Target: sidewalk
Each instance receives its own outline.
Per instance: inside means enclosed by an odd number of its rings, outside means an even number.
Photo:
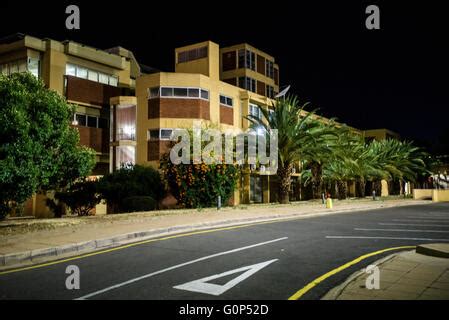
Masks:
[[[83,217],[69,217],[58,219],[14,219],[0,222],[0,269],[10,268],[15,266],[52,260],[133,242],[166,235],[188,231],[282,219],[295,218],[304,218],[313,216],[333,214],[358,210],[367,210],[400,206],[426,204],[431,202],[406,199],[392,199],[384,201],[373,201],[369,199],[335,201],[333,209],[328,209],[319,201],[296,202],[289,205],[270,204],[250,205],[226,208],[219,210],[214,209],[194,210],[169,210],[138,213]]]
[[[449,258],[443,258],[426,255],[429,254],[435,254],[436,250],[423,250],[432,245],[426,245],[424,246],[418,246],[417,251],[425,254],[418,253],[414,250],[398,253],[389,256],[375,263],[379,269],[379,276],[380,284],[379,289],[368,289],[366,286],[366,280],[370,275],[363,270],[356,273],[350,277],[342,284],[328,292],[322,299],[325,300],[449,300]],[[449,253],[449,244],[438,244],[439,249],[447,256]]]

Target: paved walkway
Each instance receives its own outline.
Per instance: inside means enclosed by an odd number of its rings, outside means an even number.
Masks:
[[[253,205],[225,208],[218,211],[214,209],[194,210],[160,211],[87,217],[70,217],[59,219],[17,219],[0,222],[0,266],[13,265],[26,260],[34,260],[34,257],[56,258],[61,254],[68,254],[72,255],[87,250],[97,250],[104,247],[120,245],[124,242],[137,241],[144,237],[152,237],[187,231],[270,220],[274,219],[307,217],[311,216],[333,214],[358,210],[367,210],[400,206],[426,204],[431,202],[406,199],[398,199],[383,201],[373,201],[369,199],[356,200],[335,201],[333,209],[328,209],[320,202],[299,202],[288,205],[271,204],[267,205]]]
[[[335,288],[323,297],[323,300],[449,300],[449,259],[430,256],[417,253],[413,250],[392,255],[374,264],[379,268],[379,288],[367,289],[367,279],[369,288],[375,283],[372,279],[373,273],[368,273],[363,270],[353,275],[341,285]],[[449,244],[441,244],[444,246],[449,250]]]

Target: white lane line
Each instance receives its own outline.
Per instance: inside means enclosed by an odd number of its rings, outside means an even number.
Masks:
[[[83,300],[115,289],[153,276],[161,274],[165,272],[180,268],[198,262],[229,254],[245,250],[280,241],[288,239],[288,237],[284,237],[272,240],[251,245],[234,249],[227,251],[217,253],[192,260],[157,271],[138,277],[128,280],[100,290],[88,294],[76,299],[77,300]]]
[[[441,222],[432,220],[418,219],[393,219],[390,221],[405,222],[418,222],[416,223],[423,222],[440,223],[444,225],[449,225],[449,222]]]
[[[423,241],[436,241],[449,242],[449,239],[441,239],[421,238],[413,238],[393,237],[378,237],[358,236],[326,236],[326,238],[331,239],[372,239],[391,240],[404,240]]]
[[[435,217],[421,216],[409,216],[406,218],[415,219],[423,219],[434,220],[449,221],[449,218],[437,217],[439,218]]]
[[[404,223],[377,223],[380,225],[397,226],[417,226],[434,227],[449,228],[449,224],[448,226],[444,225],[436,224],[418,224],[410,223],[412,224]]]
[[[361,228],[354,228],[354,230],[361,231],[382,231],[401,232],[414,232],[433,233],[449,233],[449,231],[437,230],[425,230],[399,229],[379,229]]]

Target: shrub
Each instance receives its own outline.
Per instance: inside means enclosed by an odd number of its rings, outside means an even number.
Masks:
[[[63,192],[57,192],[55,195],[55,199],[59,202],[65,203],[71,210],[73,214],[80,216],[86,216],[90,214],[95,207],[100,201],[100,199],[96,191],[96,181],[82,180],[84,181],[77,182],[70,186],[67,191]],[[58,215],[58,210],[55,210],[55,214]],[[57,204],[54,208],[58,208]]]
[[[148,196],[132,196],[134,197],[130,197],[123,199],[122,204],[122,208],[124,212],[131,212],[146,211],[155,210],[157,207],[157,203],[152,197]]]
[[[157,204],[164,194],[164,187],[159,173],[155,168],[137,165],[133,166],[130,166],[125,166],[114,172],[106,175],[98,181],[97,190],[101,198],[106,200],[113,213],[125,212],[124,199],[131,197],[140,196],[151,197]]]
[[[238,176],[238,169],[236,165],[220,164],[213,164],[209,165],[203,164],[184,164],[174,165],[169,159],[168,155],[165,155],[161,161],[166,180],[173,195],[177,199],[179,204],[188,208],[192,208],[211,207],[216,206],[218,196],[221,196],[222,205],[226,205],[233,194],[235,189]]]

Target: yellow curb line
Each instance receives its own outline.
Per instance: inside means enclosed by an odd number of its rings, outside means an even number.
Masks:
[[[361,261],[373,256],[386,252],[390,251],[416,248],[416,246],[403,246],[399,247],[388,248],[363,255],[341,266],[336,268],[321,276],[309,283],[290,297],[289,296],[288,300],[297,300],[301,298],[305,294],[313,288],[320,283],[333,275],[358,263]]]

